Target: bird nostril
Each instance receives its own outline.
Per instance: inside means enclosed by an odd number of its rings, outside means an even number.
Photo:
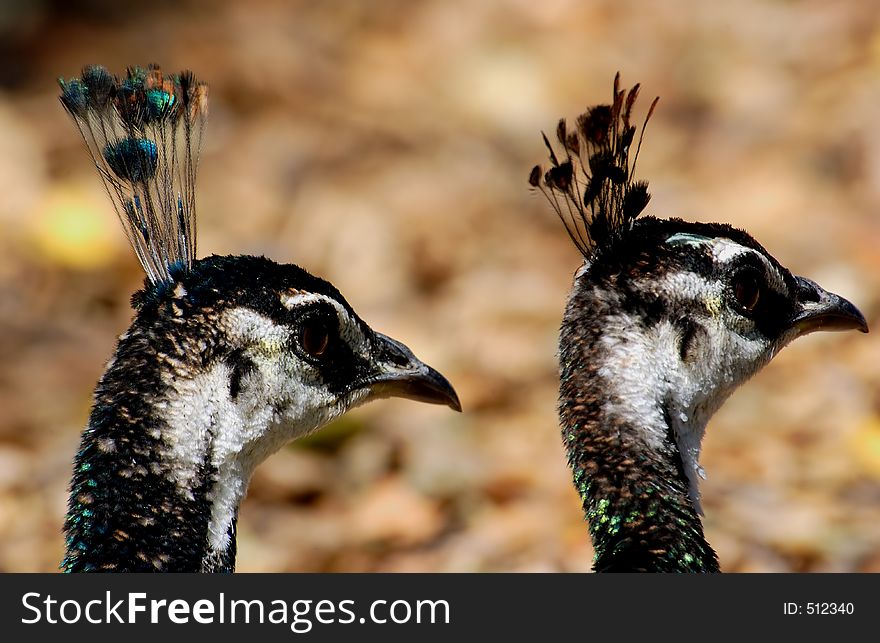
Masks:
[[[411,365],[413,357],[410,351],[404,346],[395,340],[380,334],[378,345],[378,350],[382,361],[393,366],[402,368]]]
[[[802,280],[798,281],[798,288],[797,297],[799,302],[816,302],[820,301],[820,296],[818,291],[813,284]]]
[[[390,363],[396,366],[402,367],[407,365],[409,362],[408,356],[398,350],[392,350],[387,352],[387,358]]]

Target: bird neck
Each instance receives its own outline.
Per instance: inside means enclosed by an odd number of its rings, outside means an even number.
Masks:
[[[688,487],[673,440],[667,440],[668,453],[647,452],[639,442],[639,430],[607,418],[599,421],[582,416],[574,409],[579,403],[563,402],[563,434],[575,485],[581,497],[595,553],[594,569],[601,572],[627,571],[660,572],[719,572],[716,555],[705,539],[701,522],[688,493]]]
[[[67,548],[62,567],[65,571],[233,571],[236,553],[235,534],[238,509],[255,464],[266,455],[251,448],[249,458],[238,457],[241,444],[231,444],[228,436],[241,434],[240,417],[228,412],[228,372],[190,376],[182,360],[187,353],[210,360],[210,347],[201,354],[182,344],[176,356],[167,346],[157,345],[156,334],[136,323],[121,338],[114,356],[97,386],[95,402],[75,460],[65,527]]]
[[[658,371],[657,356],[640,348],[628,319],[619,323],[620,334],[616,333],[614,320],[607,318],[598,323],[595,310],[574,299],[570,302],[562,328],[560,344],[560,421],[568,459],[587,519],[594,549],[596,571],[719,572],[717,557],[705,539],[694,489],[693,470],[699,450],[699,442],[709,414],[696,413],[688,428],[690,440],[681,440],[679,409],[670,403],[661,381],[667,377]],[[696,440],[696,452],[683,459],[679,445],[689,445]]]

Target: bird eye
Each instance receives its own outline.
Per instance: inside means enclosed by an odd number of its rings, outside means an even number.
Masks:
[[[322,356],[326,351],[328,347],[330,339],[330,333],[327,325],[323,320],[317,319],[306,320],[300,330],[299,339],[303,350],[310,356],[316,358]]]
[[[750,313],[754,312],[760,300],[761,292],[761,286],[758,275],[752,270],[742,270],[734,277],[733,284],[733,291],[734,297],[739,305],[745,312]]]

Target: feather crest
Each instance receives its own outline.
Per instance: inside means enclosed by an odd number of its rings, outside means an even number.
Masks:
[[[165,76],[159,66],[152,65],[144,69],[137,67],[129,68],[123,78],[114,77],[102,66],[85,66],[79,78],[59,79],[62,104],[77,126],[136,255],[151,282],[156,284],[169,279],[172,267],[190,268],[196,253],[195,183],[202,135],[207,115],[207,86],[197,81],[191,72]]]
[[[563,223],[570,237],[586,259],[592,257],[598,249],[606,247],[630,229],[634,220],[646,207],[650,198],[646,182],[634,181],[635,168],[645,128],[659,99],[655,98],[642,125],[635,153],[630,156],[637,128],[631,123],[632,111],[639,92],[638,84],[628,90],[620,89],[619,73],[615,76],[612,103],[593,106],[576,118],[574,131],[570,131],[565,118],[559,121],[556,132],[557,141],[563,152],[558,155],[546,134],[541,134],[549,153],[550,167],[534,166],[529,177],[529,185],[543,193]]]

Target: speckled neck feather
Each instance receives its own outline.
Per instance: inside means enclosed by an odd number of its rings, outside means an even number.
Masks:
[[[163,460],[166,447],[161,437],[165,430],[150,401],[158,401],[163,394],[154,370],[151,374],[148,344],[139,328],[133,330],[120,344],[118,357],[124,360],[142,358],[139,371],[128,366],[110,368],[99,383],[95,405],[75,459],[68,515],[65,524],[67,551],[61,567],[66,571],[232,571],[235,560],[234,521],[231,528],[228,549],[219,556],[208,548],[208,525],[211,514],[209,496],[217,472],[210,467],[208,453],[188,498],[180,492]],[[151,399],[142,394],[145,390],[151,390]]]
[[[576,288],[569,302],[562,328],[560,361],[561,365],[560,416],[563,439],[576,487],[581,497],[595,552],[594,569],[599,572],[718,572],[719,568],[716,554],[706,541],[696,508],[689,494],[689,484],[678,448],[665,414],[660,412],[667,429],[659,437],[659,444],[648,445],[645,439],[646,427],[634,425],[632,420],[607,413],[610,392],[599,372],[605,362],[602,353],[602,325],[595,322],[595,301],[588,301]]]
[[[211,467],[210,444],[188,494],[181,493],[167,456],[169,429],[160,411],[170,389],[163,381],[162,372],[176,369],[196,355],[206,362],[216,358],[216,347],[209,334],[205,336],[204,352],[195,350],[191,342],[158,329],[150,315],[140,314],[120,340],[114,357],[96,388],[94,407],[75,459],[68,513],[65,525],[67,552],[61,567],[66,571],[232,571],[235,559],[234,520],[230,529],[229,547],[223,553],[209,551],[208,529],[211,513],[209,497],[218,472]]]

